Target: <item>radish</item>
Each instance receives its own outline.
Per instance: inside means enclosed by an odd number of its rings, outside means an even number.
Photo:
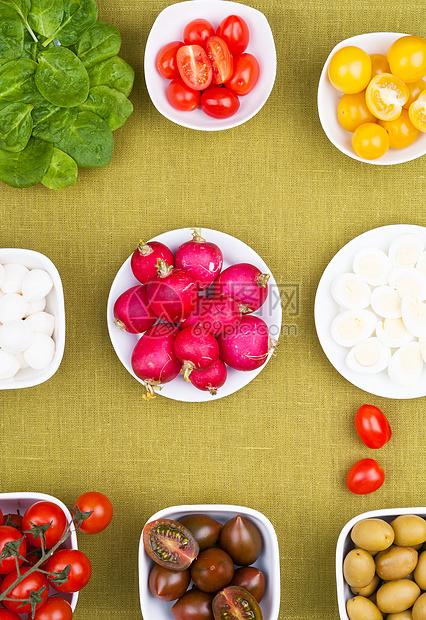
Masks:
[[[144,284],[153,279],[157,274],[157,260],[160,259],[165,261],[168,265],[173,266],[174,264],[174,258],[172,253],[169,248],[160,242],[152,241],[145,243],[140,241],[136,249],[131,256],[131,270],[138,281]]]
[[[180,331],[178,327],[169,323],[158,323],[146,331],[141,337],[134,348],[131,359],[131,363],[133,370],[137,377],[144,381],[147,391],[146,398],[151,398],[155,397],[154,387],[158,387],[173,380],[180,372],[182,365],[174,353],[174,346],[176,338]]]
[[[192,384],[198,389],[204,391],[209,391],[211,395],[216,395],[219,388],[223,386],[227,378],[227,371],[226,366],[222,360],[218,358],[211,368],[203,371],[197,371],[191,372],[189,379]]]
[[[175,256],[175,263],[176,267],[183,268],[189,271],[194,278],[200,290],[205,290],[210,286],[219,274],[222,268],[223,262],[223,257],[222,252],[218,246],[211,242],[207,242],[201,235],[201,229],[192,229],[193,233],[193,239],[182,244],[177,250]]]
[[[252,315],[247,315],[242,318],[240,323],[233,333],[221,335],[217,338],[220,350],[220,355],[224,362],[231,367],[237,370],[246,371],[255,370],[261,366],[266,362],[270,349],[276,346],[276,342],[270,338],[267,324],[259,317]]]
[[[255,311],[263,305],[268,295],[268,286],[269,274],[264,274],[256,267],[248,263],[239,263],[230,266],[219,275],[215,283],[215,294],[229,295],[239,303],[243,312],[251,312]]]
[[[155,324],[158,318],[149,306],[147,296],[146,285],[137,285],[127,290],[118,297],[114,305],[113,311],[115,320],[115,325],[121,329],[130,333],[142,333]]]
[[[189,327],[182,330],[175,339],[174,352],[176,356],[183,364],[181,371],[184,377],[185,381],[189,381],[190,374],[194,370],[206,370],[212,366],[219,356],[219,346],[215,337],[204,329],[200,328],[191,328]]]
[[[205,297],[201,296],[198,299],[197,305],[193,312],[186,317],[181,323],[181,327],[201,327],[215,335],[223,333],[232,333],[240,322],[242,317],[242,313],[237,302],[228,296]]]
[[[195,307],[197,299],[197,286],[193,278],[188,271],[170,266],[164,261],[159,259],[157,273],[156,277],[147,284],[147,296],[149,305],[155,314],[166,322],[173,322],[180,321],[192,311]]]

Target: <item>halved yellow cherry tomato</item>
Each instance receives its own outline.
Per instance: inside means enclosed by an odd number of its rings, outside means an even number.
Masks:
[[[373,115],[382,120],[395,120],[401,113],[402,107],[408,99],[409,95],[409,90],[405,83],[397,77],[388,73],[381,73],[372,78],[366,89],[366,103],[368,108]]]
[[[416,100],[418,96],[422,91],[426,89],[426,78],[422,78],[421,80],[407,84],[409,91],[409,97],[407,101],[402,107],[408,110],[411,104]]]
[[[390,148],[398,149],[407,147],[414,142],[418,135],[419,131],[412,123],[409,118],[409,114],[407,110],[403,109],[400,116],[396,119],[391,121],[385,121],[379,120],[378,124],[384,127],[389,134],[390,142]]]
[[[368,160],[373,160],[378,158],[385,154],[389,148],[390,140],[388,132],[381,126],[376,123],[364,123],[357,128],[354,133],[352,139],[352,145],[356,153],[360,158]]]
[[[373,77],[378,74],[383,73],[390,73],[389,63],[385,55],[381,54],[369,54],[372,62],[372,71],[371,76]]]
[[[420,79],[426,75],[426,40],[417,36],[403,36],[395,41],[388,50],[387,57],[390,67],[391,73],[407,83],[414,82]]]
[[[351,94],[359,92],[365,89],[371,78],[371,60],[368,54],[361,49],[355,46],[346,46],[337,51],[330,60],[328,71],[329,80],[335,88],[341,92]]]
[[[418,97],[411,105],[409,109],[409,118],[413,125],[420,131],[426,133],[426,89],[420,93]]]
[[[367,122],[377,122],[377,120],[367,107],[365,97],[365,91],[361,91],[360,93],[350,94],[343,94],[339,101],[338,108],[338,119],[341,126],[348,131],[353,132],[360,125]]]

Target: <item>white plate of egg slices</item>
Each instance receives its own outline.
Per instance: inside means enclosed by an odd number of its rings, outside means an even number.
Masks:
[[[374,395],[397,399],[419,398],[426,395],[426,228],[414,225],[390,225],[368,231],[349,242],[335,255],[326,268],[319,282],[315,300],[315,321],[318,337],[326,356],[339,373],[354,385]]]

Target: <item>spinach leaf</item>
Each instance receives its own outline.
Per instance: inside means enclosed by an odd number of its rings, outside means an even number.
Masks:
[[[42,95],[51,103],[60,107],[71,107],[76,106],[83,102],[87,97],[89,90],[89,78],[86,69],[76,55],[69,49],[62,46],[46,50],[39,54],[38,59],[38,65],[35,74],[35,84]]]
[[[4,4],[0,4],[0,65],[14,59],[18,59],[22,55],[24,40],[24,27],[18,15],[14,9]]]
[[[101,167],[106,165],[111,161],[113,149],[113,138],[112,133],[106,122],[91,111],[82,111],[78,113],[77,118],[64,137],[56,146],[64,151],[74,159],[79,167]]]
[[[32,105],[23,103],[11,103],[0,110],[0,148],[8,151],[15,152],[23,150],[26,146],[31,136],[33,125],[33,120],[31,116]]]
[[[29,187],[37,184],[43,177],[49,165],[53,151],[53,145],[37,138],[31,137],[25,149],[16,153],[13,153],[0,149],[0,180],[13,187]]]
[[[78,110],[90,110],[105,120],[112,131],[122,126],[133,111],[133,106],[129,99],[126,98],[124,94],[114,89],[102,85],[96,86],[90,89],[88,97],[84,103],[79,106]]]
[[[28,21],[33,30],[47,38],[57,31],[62,22],[64,11],[63,0],[32,0],[31,5],[31,9],[28,15]]]
[[[77,108],[66,108],[55,106],[45,101],[45,105],[41,104],[33,109],[32,116],[34,122],[33,131],[33,135],[49,142],[56,143],[60,141],[76,119],[77,115]]]
[[[61,150],[54,147],[53,150],[53,154],[47,171],[40,181],[46,187],[50,189],[59,190],[75,184],[77,180],[78,168],[76,162],[71,157]]]
[[[26,28],[34,40],[37,41],[37,38],[30,26],[27,19],[31,6],[31,0],[0,0],[1,4],[5,5],[14,9],[19,16],[23,23]]]
[[[120,57],[114,56],[95,65],[88,69],[88,73],[90,82],[90,87],[101,85],[108,86],[121,92],[127,97],[130,93],[132,89],[134,81],[134,69],[129,65]]]
[[[0,67],[0,107],[3,107],[5,104],[19,101],[26,102],[31,102],[31,98],[37,93],[37,89],[35,85],[34,77],[35,71],[37,67],[37,63],[30,59],[25,58],[21,58],[17,60],[11,60]]]
[[[70,46],[77,42],[84,32],[97,21],[98,12],[98,8],[95,0],[64,0],[64,15],[62,23],[59,27],[42,45],[46,46],[56,37],[63,46]]]
[[[98,21],[84,33],[75,46],[75,51],[77,55],[84,64],[86,68],[90,68],[100,62],[117,55],[121,46],[121,37],[120,33],[116,27],[110,24],[104,22]]]

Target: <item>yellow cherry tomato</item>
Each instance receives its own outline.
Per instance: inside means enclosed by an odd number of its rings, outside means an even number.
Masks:
[[[354,133],[352,139],[352,145],[356,153],[360,158],[368,160],[374,160],[384,155],[389,148],[390,140],[388,132],[381,126],[376,123],[364,123],[357,128]]]
[[[388,73],[381,73],[372,78],[366,89],[366,104],[371,113],[376,117],[382,120],[395,120],[401,113],[402,107],[408,99],[409,95],[409,91],[407,85],[397,77]]]
[[[378,74],[383,73],[390,73],[389,63],[385,55],[381,54],[369,54],[372,62],[372,72],[371,76],[373,77]]]
[[[412,103],[409,109],[409,116],[410,120],[416,129],[426,134],[426,89],[419,94],[416,100]]]
[[[411,104],[416,100],[418,96],[422,91],[426,89],[426,79],[422,78],[421,80],[407,84],[409,91],[409,97],[407,101],[403,107],[408,110]]]
[[[365,91],[361,91],[360,93],[350,94],[343,94],[339,101],[338,108],[338,119],[341,126],[348,131],[353,132],[360,125],[367,122],[377,122],[377,120],[367,107],[365,97]]]
[[[395,75],[402,80],[407,83],[415,82],[426,75],[426,40],[417,36],[403,36],[395,41],[388,50],[387,57],[390,67],[391,73]]]
[[[398,149],[407,147],[413,143],[419,134],[419,130],[415,128],[409,118],[408,110],[403,109],[400,116],[396,119],[391,121],[385,121],[379,120],[377,123],[385,128],[389,135],[390,141],[390,148]]]
[[[337,51],[330,60],[328,71],[329,80],[335,88],[341,92],[352,94],[359,92],[365,89],[371,78],[371,60],[368,54],[360,48],[353,46],[346,46]]]

